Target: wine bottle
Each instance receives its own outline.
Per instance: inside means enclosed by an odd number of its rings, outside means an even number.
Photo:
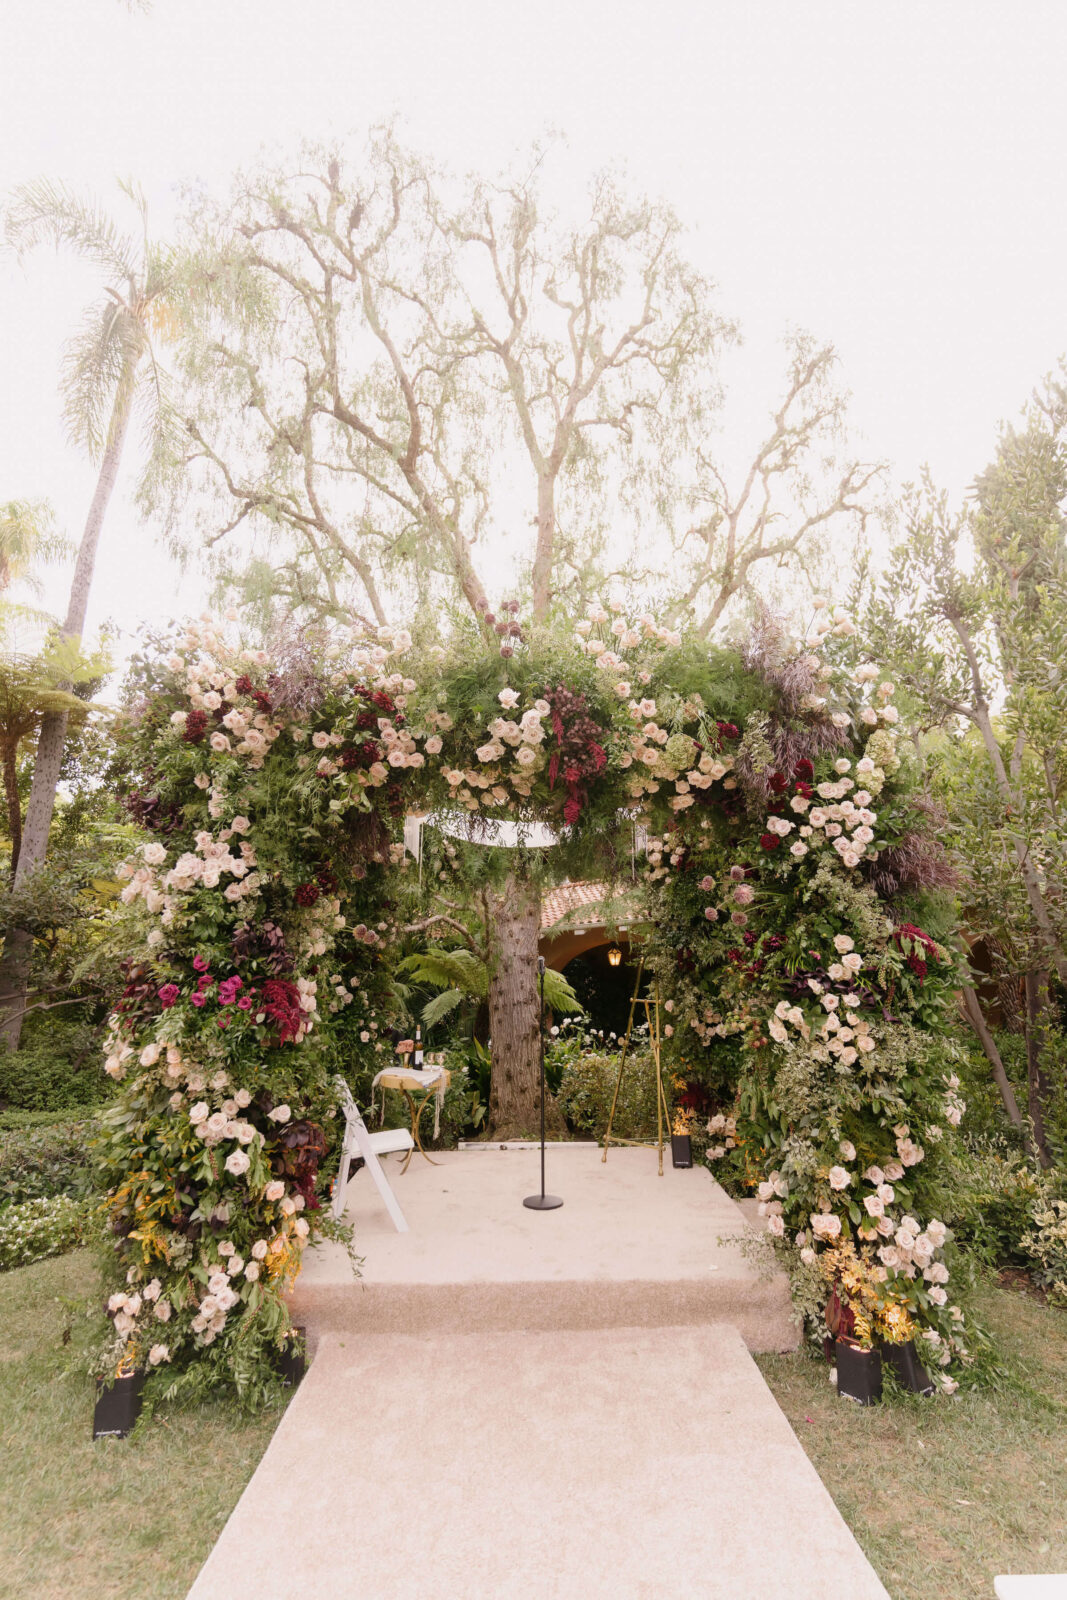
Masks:
[[[417,1025],[415,1039],[413,1065],[416,1070],[421,1070],[423,1066],[423,1051],[421,1037],[421,1027]]]

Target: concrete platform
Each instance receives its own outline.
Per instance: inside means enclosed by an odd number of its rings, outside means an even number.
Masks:
[[[342,1247],[325,1243],[308,1252],[293,1295],[292,1312],[313,1339],[329,1332],[455,1333],[515,1329],[541,1330],[730,1323],[754,1352],[795,1349],[799,1336],[784,1274],[762,1271],[734,1245],[717,1241],[747,1232],[747,1220],[704,1168],[666,1170],[658,1177],[656,1150],[612,1148],[605,1163],[596,1147],[560,1145],[547,1151],[547,1189],[565,1199],[561,1209],[541,1213],[524,1208],[522,1198],[540,1189],[537,1147],[443,1152],[436,1167],[416,1155],[402,1176],[399,1157],[386,1157],[385,1167],[412,1231],[397,1234],[368,1175],[362,1171],[349,1183],[347,1215],[364,1269],[356,1282]]]
[[[396,1334],[328,1335],[189,1596],[189,1600],[362,1600],[658,1600],[662,1596],[724,1600],[888,1600],[888,1596],[841,1518],[734,1329],[720,1325],[407,1336]]]

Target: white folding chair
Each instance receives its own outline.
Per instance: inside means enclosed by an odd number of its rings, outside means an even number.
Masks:
[[[398,1232],[409,1231],[408,1225],[389,1183],[379,1159],[379,1155],[412,1150],[414,1143],[411,1133],[403,1129],[388,1129],[373,1133],[368,1130],[347,1082],[338,1075],[334,1081],[339,1100],[346,1117],[346,1125],[339,1168],[333,1192],[332,1215],[338,1219],[343,1213],[350,1166],[357,1157],[362,1158],[376,1185]]]

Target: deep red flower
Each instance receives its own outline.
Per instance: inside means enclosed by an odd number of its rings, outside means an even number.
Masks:
[[[769,852],[777,849],[781,842],[779,836],[768,832],[761,835],[760,842],[762,849]]]
[[[163,1009],[169,1009],[176,1003],[180,995],[180,990],[176,984],[169,983],[159,988],[158,995]]]
[[[253,693],[253,684],[251,678],[247,675],[242,675],[235,680],[235,687],[239,693],[248,694]]]
[[[776,770],[771,775],[769,781],[772,791],[777,794],[782,794],[788,787],[788,780],[782,772]]]
[[[295,1037],[302,1021],[299,992],[293,984],[281,979],[270,979],[262,987],[262,1009],[275,1025],[280,1043],[284,1043]]]
[[[313,882],[307,882],[298,886],[295,892],[295,900],[298,905],[306,907],[314,905],[320,897],[321,892],[318,885]]]
[[[740,737],[739,730],[733,723],[721,721],[717,721],[716,725],[721,738],[728,739],[736,739]]]
[[[814,798],[814,790],[811,784],[807,781],[802,780],[797,782],[796,787],[796,792],[806,798],[810,799]]]
[[[182,736],[184,742],[191,743],[196,743],[202,740],[206,732],[208,720],[206,712],[195,709],[187,713]]]
[[[795,777],[809,783],[813,781],[814,777],[814,768],[812,762],[806,758],[801,758],[796,763],[794,767],[794,773]]]

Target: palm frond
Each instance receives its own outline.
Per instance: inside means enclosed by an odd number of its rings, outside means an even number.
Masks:
[[[558,1015],[584,1013],[585,1010],[571,986],[561,972],[546,968],[544,990],[546,1008],[554,1012]]]
[[[5,214],[5,233],[8,241],[20,255],[44,242],[53,242],[58,249],[62,244],[97,264],[107,275],[121,279],[130,291],[134,288],[138,276],[140,253],[134,241],[119,231],[114,222],[96,201],[80,197],[63,184],[45,178],[14,189]]]
[[[398,970],[407,973],[415,984],[442,989],[453,988],[472,998],[484,1000],[488,991],[488,973],[485,963],[471,952],[460,949],[452,950],[434,947],[406,958],[398,964]]]
[[[54,514],[48,502],[33,502],[26,500],[13,500],[0,504],[0,591],[19,581],[27,582],[36,593],[40,589],[33,568],[73,556],[76,547],[66,538],[55,532],[53,522]]]
[[[422,1012],[422,1024],[428,1029],[456,1009],[467,997],[460,989],[451,988],[442,991],[427,1002]]]
[[[68,342],[64,355],[61,385],[64,398],[64,415],[71,440],[84,446],[95,459],[108,444],[114,419],[121,413],[120,399],[130,404],[137,367],[145,343],[131,315],[122,307],[109,299],[102,308],[98,303],[86,309],[81,330]]]

